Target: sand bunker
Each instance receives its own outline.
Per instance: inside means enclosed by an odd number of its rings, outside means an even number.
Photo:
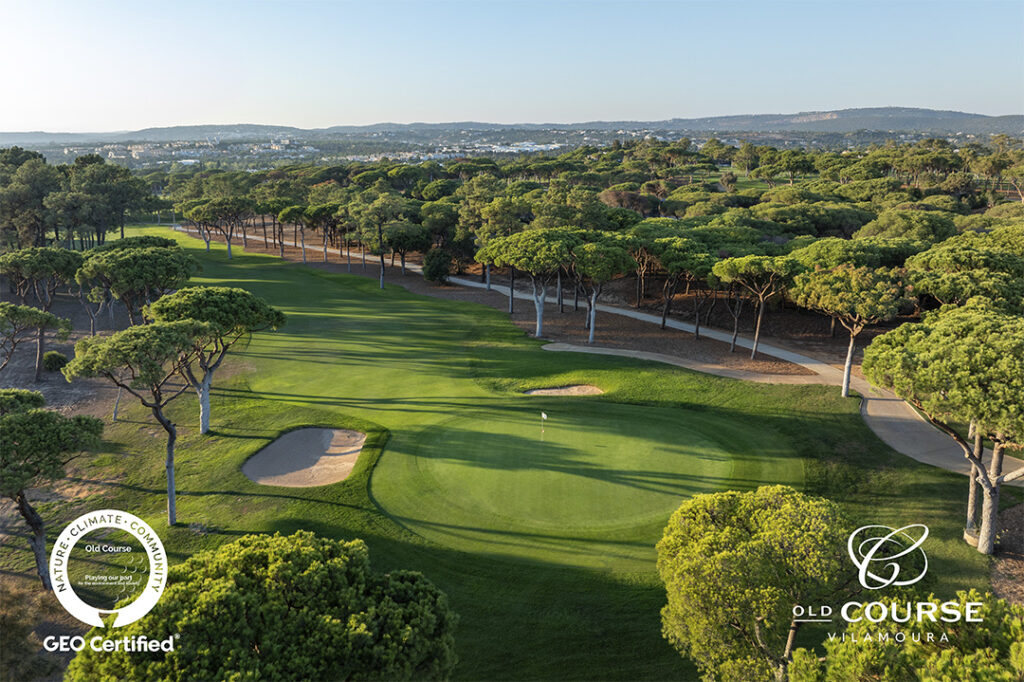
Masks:
[[[602,389],[594,385],[580,384],[549,388],[541,388],[524,391],[527,395],[560,396],[598,395],[603,393]]]
[[[247,460],[242,467],[243,473],[251,480],[259,484],[290,487],[308,487],[326,485],[345,480],[354,467],[366,437],[363,433],[343,429],[305,428],[289,432],[269,444]]]

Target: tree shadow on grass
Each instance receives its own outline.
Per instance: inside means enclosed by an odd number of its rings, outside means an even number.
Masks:
[[[447,594],[452,608],[461,618],[455,637],[461,663],[455,670],[454,679],[493,679],[510,680],[563,679],[697,680],[693,665],[678,655],[662,638],[659,611],[665,600],[664,589],[654,577],[622,579],[602,570],[579,568],[541,561],[460,551],[410,538],[395,538],[369,531],[344,528],[323,519],[284,517],[272,522],[267,531],[289,534],[301,529],[340,539],[363,539],[369,547],[371,563],[375,571],[418,570]]]
[[[709,488],[720,488],[727,483],[758,485],[765,481],[726,475],[719,477],[683,470],[669,471],[642,467],[628,468],[608,466],[592,451],[531,437],[507,433],[489,434],[486,427],[472,429],[456,426],[451,420],[434,427],[426,435],[424,430],[394,431],[395,440],[407,443],[425,441],[407,453],[419,457],[463,463],[475,467],[512,471],[535,470],[585,477],[656,493],[670,493],[688,496]],[[646,413],[645,429],[631,428],[628,437],[649,443],[661,456],[685,458],[694,462],[724,463],[727,459],[756,460],[762,463],[789,461],[800,457],[783,437],[762,422],[756,427],[736,421],[737,416],[728,410],[712,409],[703,411],[698,419],[678,419],[677,442],[667,441],[665,432],[654,430],[655,425],[672,429],[672,422],[681,411],[675,408],[654,408],[657,412],[630,406],[624,408],[623,419],[642,419]],[[589,433],[588,446],[601,447],[601,434],[621,435],[622,425],[609,418],[615,414],[615,406],[604,403],[584,403],[575,406],[583,418],[582,426],[575,425],[571,416],[564,420],[569,426]],[[538,413],[536,406],[506,405],[503,409],[471,412],[457,420],[475,420],[483,425],[514,422],[529,428]],[[745,437],[742,446],[726,432],[712,436],[703,421],[717,425],[733,423]],[[560,418],[556,417],[545,422],[548,431],[561,428]],[[750,432],[761,436],[755,452],[751,450]],[[572,404],[557,403],[566,411],[572,410]],[[708,443],[722,453],[708,451]]]
[[[223,496],[228,497],[244,497],[292,500],[360,510],[365,510],[367,507],[323,499],[306,495],[294,495],[270,492],[259,492],[232,490],[191,490],[178,488],[175,495],[179,498],[199,498]],[[67,477],[66,480],[93,485],[111,490],[122,490],[161,496],[166,494],[166,487],[150,487],[107,480],[78,477]],[[316,486],[320,488],[329,486]]]
[[[482,402],[500,405],[507,402],[507,398],[502,396],[484,397],[441,397],[419,398],[412,397],[380,398],[371,398],[340,396],[331,396],[273,391],[254,391],[247,388],[243,389],[227,387],[213,389],[210,394],[227,398],[256,398],[267,401],[291,403],[300,403],[316,406],[329,406],[355,408],[369,410],[396,411],[422,413],[435,413],[449,411],[464,410],[471,407],[479,407]]]
[[[408,530],[418,533],[425,528],[430,530],[432,538],[446,538],[457,543],[469,539],[477,546],[491,553],[514,557],[516,561],[549,563],[534,556],[538,550],[548,555],[554,553],[571,565],[576,559],[585,564],[596,558],[608,563],[636,561],[637,552],[653,551],[655,542],[637,541],[628,541],[579,535],[518,531],[448,523],[392,515],[391,518]]]

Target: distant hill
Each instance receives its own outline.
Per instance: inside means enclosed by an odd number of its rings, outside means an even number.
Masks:
[[[910,108],[884,107],[811,112],[792,114],[729,116],[695,119],[673,119],[665,123],[679,129],[767,132],[829,132],[842,133],[862,130],[881,131],[905,131],[947,133],[993,133],[1024,134],[1024,115],[990,116],[952,111]]]
[[[461,129],[466,130],[542,129],[583,130],[647,129],[704,132],[724,131],[747,132],[804,132],[843,133],[863,130],[878,131],[907,131],[943,134],[967,133],[982,134],[991,133],[1024,134],[1024,115],[990,116],[960,112],[913,108],[885,107],[777,114],[740,115],[655,121],[595,121],[567,124],[498,124],[474,122],[444,123],[416,123],[406,124],[384,123],[367,126],[336,126],[316,132],[354,133],[359,131],[378,132],[409,130],[420,131]]]
[[[227,125],[194,125],[148,128],[136,131],[97,132],[77,133],[26,132],[12,133],[0,132],[0,144],[8,145],[15,144],[90,144],[100,142],[124,142],[128,141],[155,142],[249,139],[256,137],[278,137],[302,134],[310,132],[296,127],[249,124],[231,124]]]
[[[381,133],[423,133],[460,131],[545,130],[647,130],[693,132],[763,132],[848,133],[859,131],[910,132],[941,134],[967,133],[1024,135],[1024,115],[990,116],[960,112],[913,108],[884,107],[778,114],[741,115],[655,121],[597,121],[567,124],[536,123],[502,124],[474,122],[422,123],[383,123],[361,126],[335,126],[318,129],[304,129],[287,126],[244,124],[179,126],[101,133],[59,133],[42,132],[0,133],[0,145],[88,144],[102,142],[119,142],[224,141],[274,137],[324,138]]]

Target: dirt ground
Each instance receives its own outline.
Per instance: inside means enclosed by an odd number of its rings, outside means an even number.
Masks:
[[[19,388],[35,390],[43,394],[49,407],[55,408],[64,413],[86,414],[101,416],[96,412],[82,411],[86,409],[100,409],[95,398],[113,396],[117,391],[106,382],[99,379],[67,381],[61,373],[43,371],[39,382],[34,382],[34,372],[36,344],[33,339],[20,344],[10,362],[0,374],[0,388]],[[67,341],[57,341],[48,335],[44,351],[59,351],[71,359],[75,342],[89,335],[89,317],[77,299],[67,294],[58,294],[50,311],[53,315],[71,320],[73,330]],[[129,324],[123,306],[115,306],[113,324],[105,310],[97,319],[97,334],[109,333],[110,329],[123,329]]]
[[[761,340],[765,343],[777,343],[834,365],[842,365],[845,361],[849,338],[845,328],[836,324],[833,337],[829,317],[785,304],[774,303],[768,306],[762,325]],[[750,356],[741,350],[729,355],[727,345],[712,340],[713,345],[725,346],[723,351],[711,351],[711,356],[691,355],[695,349],[673,345],[663,349],[658,347],[657,334],[652,334],[633,344],[632,325],[626,335],[602,333],[611,330],[599,320],[597,327],[599,345],[673,354],[697,360],[728,361],[731,356]],[[600,303],[634,309],[636,301],[636,277],[631,274],[606,284]],[[734,322],[723,300],[713,300],[703,305],[701,326],[731,333]],[[645,295],[638,310],[660,316],[662,309],[661,293],[663,277],[646,277]],[[669,319],[692,323],[694,319],[694,295],[681,292],[674,296]],[[907,319],[897,320],[865,330],[857,338],[858,351],[867,346],[872,338],[902,323]],[[742,311],[739,328],[741,336],[752,337],[756,321],[756,307],[747,303]],[[766,373],[809,373],[805,370],[784,362],[779,363],[790,368],[772,372],[745,367],[734,362],[726,362],[737,369],[749,369]],[[492,282],[508,286],[507,274],[502,271],[492,274]],[[517,290],[527,292],[529,283],[525,277],[517,277]],[[482,266],[474,264],[464,276],[481,276]],[[528,318],[532,319],[532,303],[516,301],[516,306],[525,305]],[[585,342],[582,318],[579,323],[579,343]],[[566,309],[571,308],[572,298],[568,292],[565,297]],[[641,330],[650,327],[649,323],[635,321]],[[684,336],[694,342],[692,335],[673,331]],[[411,257],[409,262],[418,262],[418,257]],[[855,364],[859,358],[859,352],[855,357]]]
[[[40,391],[46,399],[48,406],[62,413],[95,416],[109,422],[111,406],[116,397],[117,390],[105,381],[98,379],[77,379],[70,384],[60,372],[43,371],[39,382],[34,381],[34,369],[36,346],[34,341],[27,341],[19,345],[10,362],[0,374],[0,388],[18,388]],[[58,341],[48,338],[45,349],[59,351],[71,359],[74,354],[74,342],[88,335],[88,316],[78,301],[71,296],[60,294],[50,309],[54,315],[72,320],[73,330],[67,341]],[[73,460],[68,467],[70,477],[44,489],[29,490],[29,500],[34,503],[77,498],[98,492],[103,488],[74,476],[75,466]],[[4,498],[0,502],[0,546],[11,541],[22,532],[24,525],[13,501]],[[113,325],[105,312],[98,321],[97,334],[109,333],[110,329],[124,329],[127,325],[127,317],[122,307],[115,310]]]
[[[60,372],[43,372],[39,382],[34,381],[35,340],[20,344],[10,362],[0,374],[0,388],[19,388],[39,391],[45,396],[48,406],[62,413],[96,416],[109,423],[117,390],[101,379],[77,379],[72,383],[67,382]],[[34,571],[27,575],[4,570],[0,572],[0,581],[16,601],[23,615],[36,625],[34,632],[39,641],[50,635],[83,635],[89,628],[69,615],[50,593],[43,593]],[[103,492],[106,481],[91,480],[83,475],[73,459],[67,466],[67,478],[42,488],[28,490],[28,498],[33,504],[78,499]],[[71,359],[75,341],[88,335],[89,317],[77,299],[60,293],[51,308],[52,314],[72,320],[73,330],[67,341],[57,341],[48,338],[45,349],[62,352]],[[28,530],[12,500],[4,498],[0,500],[0,545],[11,543],[27,547]],[[40,654],[39,664],[53,673],[35,679],[61,680],[63,670],[74,654]],[[112,323],[106,311],[97,319],[97,333],[101,334],[126,327],[128,323],[123,307],[117,306]],[[3,642],[6,647],[15,643]]]
[[[1001,549],[994,562],[992,573],[992,589],[997,596],[1017,604],[1024,605],[1024,503],[1005,510],[1000,514],[1000,541]]]
[[[707,338],[695,339],[693,335],[673,329],[662,330],[656,325],[622,316],[598,312],[595,345],[612,348],[643,350],[674,355],[696,361],[727,365],[733,368],[765,374],[812,374],[801,366],[762,355],[752,361],[742,348],[730,354],[728,344]],[[417,273],[407,272],[404,276],[397,265],[393,267],[386,260],[385,281],[403,287],[412,292],[450,300],[471,301],[504,311],[508,311],[508,297],[497,292],[450,285],[440,286],[427,281]],[[544,321],[544,338],[557,342],[586,345],[585,303],[580,301],[578,310],[573,310],[573,297],[569,291],[564,295],[563,312],[559,312],[552,286]],[[322,249],[307,247],[307,265],[335,272],[349,272],[346,258],[340,258],[336,249],[329,249],[327,264],[322,261]],[[531,301],[515,300],[511,321],[531,335],[535,325],[535,313]],[[621,292],[633,289],[633,280],[625,278],[608,286],[608,293],[602,295],[601,304],[628,305]],[[377,279],[380,267],[376,261],[362,264],[357,251],[353,251],[351,274]],[[276,247],[264,248],[261,239],[250,239],[246,251],[279,255]],[[672,314],[672,318],[686,321],[687,300],[680,296],[673,307],[683,314]],[[841,363],[845,354],[845,340],[840,343],[827,344],[841,349],[830,355],[829,361]],[[301,262],[301,250],[286,245],[285,258],[295,262]],[[507,286],[508,277],[503,271],[492,271],[492,284]],[[754,317],[745,315],[741,327],[741,334],[753,329]],[[516,291],[528,291],[529,279],[519,276],[516,280]],[[479,265],[460,275],[467,278],[481,275]],[[828,323],[817,319],[817,323],[827,335]],[[729,315],[722,307],[713,314]],[[419,257],[410,257],[406,262],[417,263]],[[647,312],[660,312],[656,310],[641,308]],[[731,332],[731,316],[727,327]],[[763,335],[765,343],[771,339]]]

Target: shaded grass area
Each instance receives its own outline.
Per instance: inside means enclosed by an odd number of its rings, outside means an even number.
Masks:
[[[803,465],[781,438],[766,446],[750,424],[720,411],[633,405],[576,398],[525,398],[499,411],[473,411],[453,417],[438,426],[411,434],[413,445],[406,453],[387,453],[373,478],[373,492],[386,510],[417,533],[451,547],[577,565],[598,566],[619,571],[644,571],[655,559],[654,549],[667,519],[683,499],[699,493],[777,482],[800,486],[803,481]]]
[[[75,475],[98,482],[103,492],[77,502],[42,505],[54,531],[82,511],[104,507],[124,508],[143,517],[160,532],[172,562],[250,532],[291,532],[305,528],[337,539],[364,538],[377,569],[409,568],[421,571],[448,593],[462,619],[457,636],[461,679],[694,679],[697,673],[660,638],[659,610],[665,599],[654,569],[653,547],[669,511],[691,492],[787,482],[840,501],[855,519],[890,525],[925,522],[931,526],[929,588],[942,596],[962,587],[987,587],[987,561],[960,541],[967,489],[961,478],[916,463],[891,451],[863,425],[856,400],[842,400],[836,387],[756,385],[623,358],[544,352],[494,309],[416,296],[392,285],[382,292],[373,280],[319,271],[236,250],[230,263],[218,243],[205,255],[202,242],[162,229],[202,260],[199,282],[245,287],[286,311],[289,323],[277,333],[257,334],[231,360],[231,375],[214,382],[211,435],[197,435],[197,401],[188,393],[169,409],[178,427],[179,526],[166,528],[162,430],[143,409],[132,405],[121,422],[107,427],[103,452],[80,465]],[[337,484],[307,489],[264,487],[250,482],[239,470],[245,459],[287,430],[309,426],[352,429],[368,433],[363,453],[348,480]],[[522,397],[525,388],[594,383],[607,393],[585,398]],[[16,541],[0,553],[0,569],[28,573],[32,565],[26,542]],[[557,448],[539,449],[534,417],[543,409],[553,416],[545,434]],[[598,519],[585,492],[594,486],[603,505]],[[512,477],[519,493],[502,501],[502,485]],[[457,538],[431,524],[469,526]],[[617,558],[604,550],[606,546],[625,548]]]

